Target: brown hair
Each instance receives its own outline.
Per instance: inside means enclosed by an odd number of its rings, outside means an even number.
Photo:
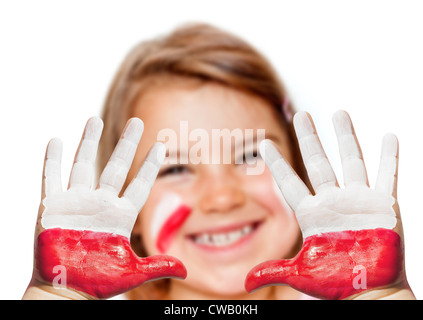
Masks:
[[[179,77],[217,83],[250,93],[260,97],[274,107],[280,117],[281,125],[286,131],[292,152],[293,161],[292,165],[300,177],[306,180],[305,172],[292,124],[293,107],[289,102],[283,85],[268,61],[249,44],[235,36],[210,25],[202,24],[190,24],[181,27],[166,36],[143,42],[134,47],[124,60],[113,81],[106,99],[102,115],[104,122],[104,131],[99,147],[98,168],[100,173],[103,170],[117,143],[127,120],[131,117],[133,105],[140,93],[148,87],[149,81],[163,77]],[[167,282],[162,280],[148,283],[128,293],[131,299],[158,299],[165,290]],[[139,239],[131,239],[134,251],[141,256],[146,256]]]

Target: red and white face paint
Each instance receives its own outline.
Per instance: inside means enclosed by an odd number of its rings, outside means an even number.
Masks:
[[[177,232],[191,213],[191,208],[188,206],[182,203],[181,197],[174,193],[168,193],[163,197],[155,210],[151,226],[152,235],[156,246],[160,253],[164,253],[167,252],[172,243]]]

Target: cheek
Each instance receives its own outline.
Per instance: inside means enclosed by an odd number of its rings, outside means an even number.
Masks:
[[[151,217],[145,221],[144,230],[145,239],[144,239],[147,250],[151,253],[159,252],[161,254],[166,253],[171,245],[177,233],[190,214],[191,213],[191,209],[188,205],[184,204],[181,197],[175,193],[167,193],[156,200],[154,204],[148,207]]]
[[[282,194],[272,176],[269,170],[266,169],[263,174],[254,178],[249,178],[251,181],[248,182],[249,187],[248,191],[253,199],[263,207],[265,208],[277,218],[279,219],[290,220],[296,221],[295,215],[292,210],[288,205],[282,195]]]

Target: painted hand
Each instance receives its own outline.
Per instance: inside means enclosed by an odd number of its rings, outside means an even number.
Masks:
[[[370,189],[361,152],[350,118],[346,112],[339,111],[334,114],[333,121],[338,140],[343,169],[345,188],[340,188],[332,168],[323,149],[310,116],[306,112],[297,113],[294,118],[294,124],[305,166],[315,194],[313,195],[268,139],[259,146],[266,163],[288,203],[295,212],[304,240],[302,249],[293,259],[267,261],[253,268],[246,277],[246,290],[250,292],[269,285],[286,284],[309,295],[324,299],[342,299],[353,296],[370,289],[398,285],[405,282],[402,230],[398,205],[396,199],[398,145],[396,137],[390,134],[384,137],[379,171],[375,188]]]
[[[147,281],[165,277],[186,278],[186,270],[180,261],[172,257],[163,255],[140,258],[131,249],[129,239],[136,218],[147,198],[165,155],[164,145],[158,143],[153,146],[137,175],[126,189],[123,195],[119,196],[125,181],[143,131],[143,123],[140,119],[134,118],[129,120],[119,142],[101,176],[97,187],[93,188],[95,172],[94,165],[99,141],[103,126],[101,119],[95,117],[88,120],[72,169],[68,189],[63,192],[60,178],[62,145],[59,139],[52,139],[47,148],[43,177],[42,199],[37,223],[35,249],[35,265],[34,276],[36,282],[66,287],[96,298],[107,298],[129,290]]]

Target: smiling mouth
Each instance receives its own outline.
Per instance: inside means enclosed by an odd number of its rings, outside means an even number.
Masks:
[[[241,241],[247,237],[251,234],[258,228],[262,221],[256,221],[237,227],[223,228],[227,230],[207,231],[190,235],[187,237],[196,244],[201,246],[213,248],[221,248],[230,246],[235,244]]]

